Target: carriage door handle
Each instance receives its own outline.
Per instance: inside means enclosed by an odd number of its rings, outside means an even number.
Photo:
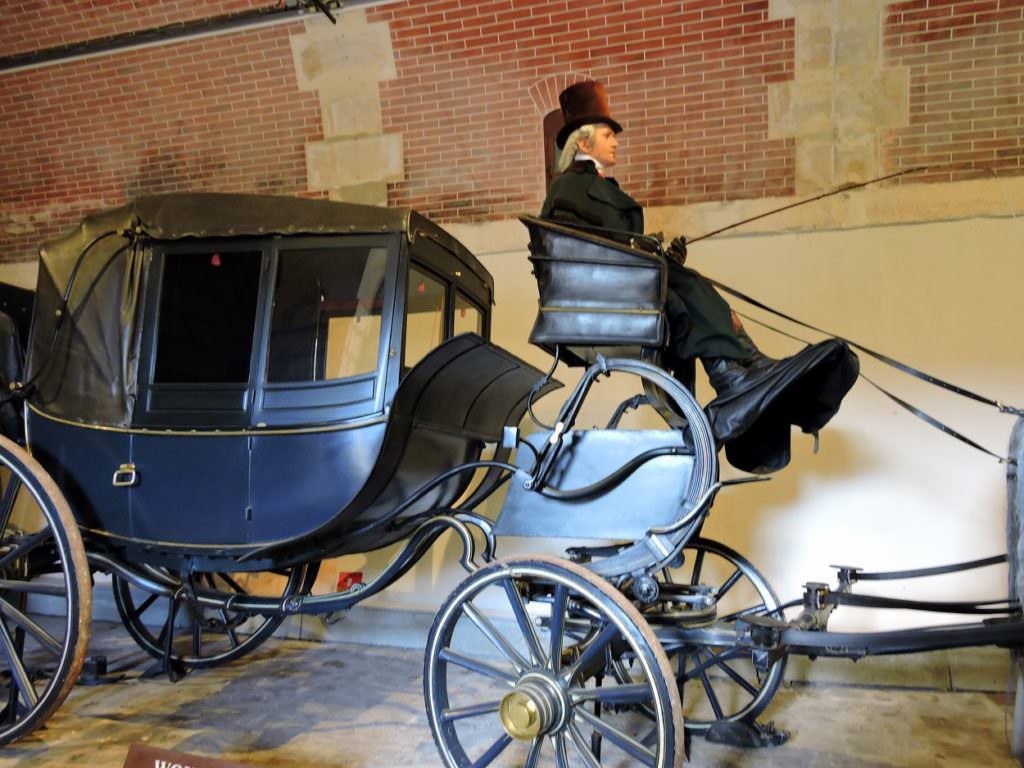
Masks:
[[[138,481],[138,473],[134,464],[130,463],[121,464],[113,474],[112,483],[114,487],[131,487],[137,485]]]

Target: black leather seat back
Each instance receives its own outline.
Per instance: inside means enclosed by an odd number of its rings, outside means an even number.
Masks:
[[[539,289],[539,310],[529,340],[552,354],[559,347],[560,359],[570,365],[585,365],[594,361],[598,353],[619,357],[640,357],[644,349],[658,350],[665,343],[667,327],[663,311],[667,292],[667,267],[663,257],[631,246],[534,217],[520,217],[530,232],[530,258]]]

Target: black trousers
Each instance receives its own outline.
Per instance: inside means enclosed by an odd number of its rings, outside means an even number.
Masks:
[[[728,304],[707,280],[696,271],[669,261],[668,268],[668,295],[666,305],[666,313],[670,330],[669,357],[682,361],[697,358],[704,360],[712,358],[747,359],[756,351],[748,339],[738,335],[733,325],[731,309]]]

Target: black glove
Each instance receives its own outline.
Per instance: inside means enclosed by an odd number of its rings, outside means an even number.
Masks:
[[[666,250],[667,255],[681,265],[685,264],[687,255],[687,245],[685,236],[678,236],[672,240]]]

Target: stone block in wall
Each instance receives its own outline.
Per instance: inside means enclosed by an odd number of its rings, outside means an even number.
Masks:
[[[873,135],[865,135],[836,143],[834,155],[834,177],[833,182],[837,184],[866,181],[877,176],[879,171],[878,148],[877,142]]]
[[[909,125],[909,69],[905,67],[891,67],[881,71],[875,84],[876,88],[876,122],[879,127],[889,128],[896,127],[903,127]]]
[[[377,82],[397,77],[389,29],[385,23],[367,23],[364,11],[356,10],[340,14],[337,26],[332,28],[327,21],[307,23],[307,33],[291,37],[292,51],[300,90],[317,90],[347,78],[354,82]]]
[[[876,63],[881,61],[880,47],[881,35],[881,11],[877,0],[839,0],[837,8],[836,19],[834,65],[838,73],[850,73],[855,76],[864,70],[865,66],[873,67]]]
[[[382,133],[382,120],[378,85],[376,81],[362,80],[332,80],[319,90],[322,111],[324,132],[325,137],[372,135]]]
[[[791,81],[772,84],[768,91],[769,121],[769,135],[773,137],[827,137],[832,135],[833,128],[832,123],[833,97],[831,83],[812,85],[802,82]]]
[[[796,76],[803,80],[820,76],[823,79],[830,79],[830,72],[833,62],[833,30],[826,26],[808,28],[804,27],[797,27],[795,59]]]
[[[402,179],[404,167],[402,137],[398,133],[376,136],[336,139],[310,143],[306,147],[308,185],[310,190],[323,191],[372,182],[398,181]]]
[[[820,139],[806,138],[796,144],[796,194],[801,195],[819,191],[834,186],[833,179],[833,166],[835,143],[830,139]]]
[[[838,144],[857,140],[865,136],[873,136],[879,125],[878,77],[865,73],[865,77],[837,80],[834,89],[834,98],[842,104],[842,109],[836,109],[833,114],[834,134]]]
[[[387,182],[367,182],[363,183],[329,190],[328,195],[330,200],[338,202],[354,203],[366,205],[386,206],[388,201],[387,188]]]

